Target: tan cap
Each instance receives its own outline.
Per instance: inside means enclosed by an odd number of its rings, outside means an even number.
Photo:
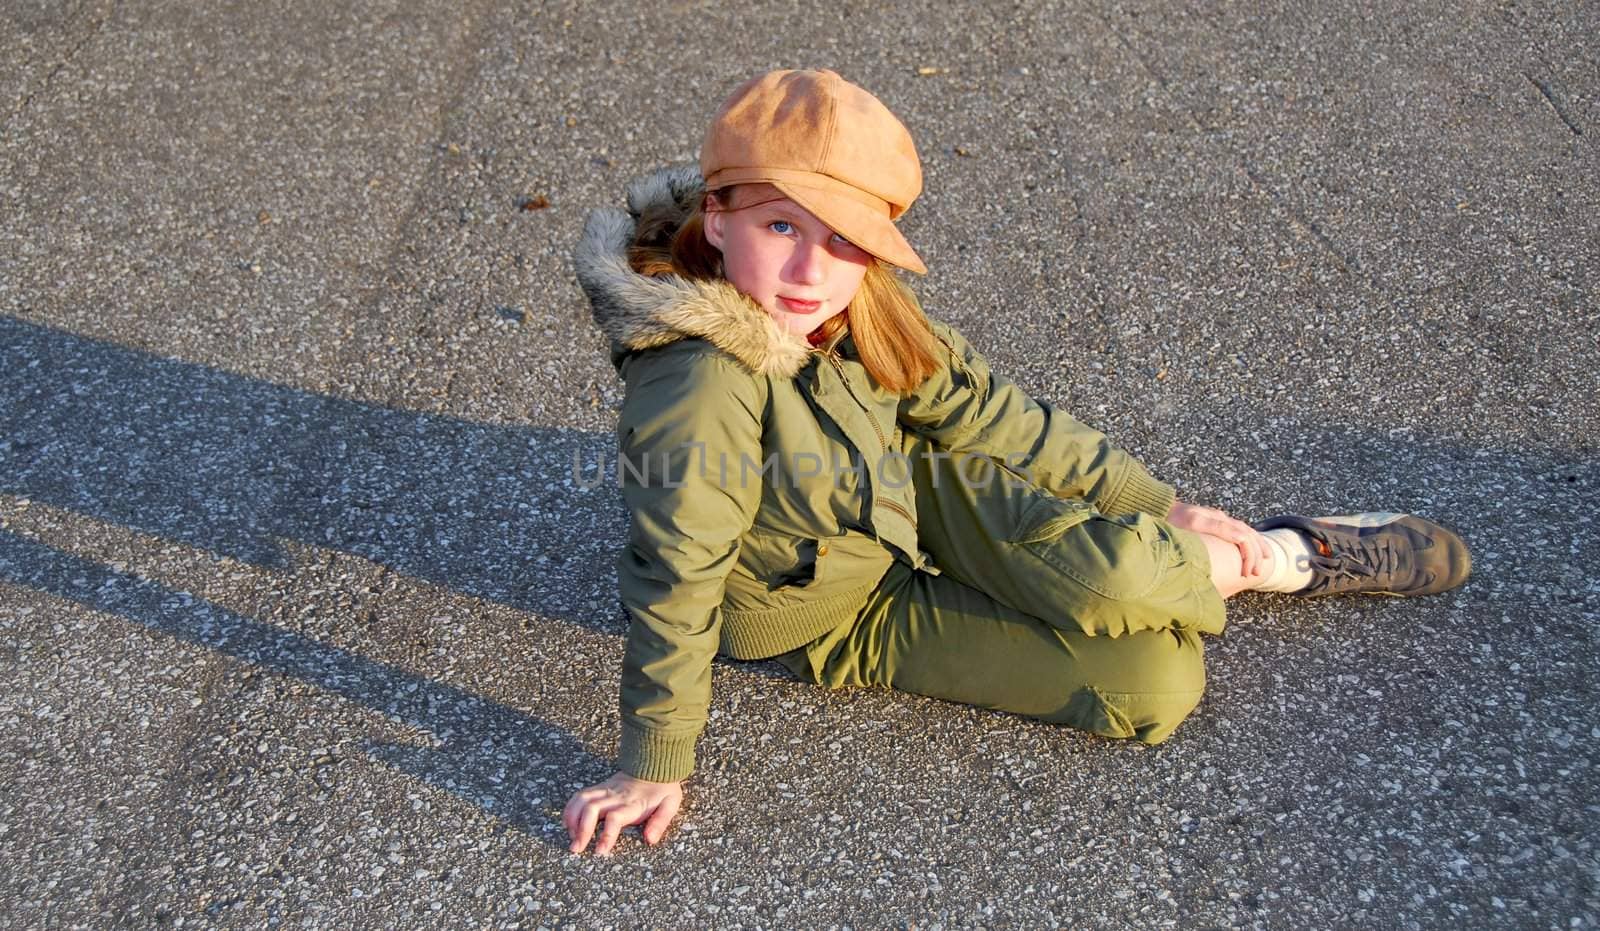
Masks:
[[[737,88],[708,128],[699,160],[708,191],[743,183],[768,182],[846,239],[884,261],[921,274],[927,268],[893,223],[922,191],[921,163],[905,126],[874,96],[831,71],[779,70],[754,78]]]

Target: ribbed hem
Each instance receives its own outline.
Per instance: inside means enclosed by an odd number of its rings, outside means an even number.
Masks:
[[[622,725],[618,761],[619,769],[638,779],[655,782],[676,782],[687,778],[695,768],[695,744],[698,734],[663,734],[637,727],[625,721]]]
[[[735,612],[724,609],[720,638],[720,652],[732,658],[742,660],[766,659],[789,651],[806,644],[858,614],[877,585],[876,580],[862,587],[812,602],[761,611]]]
[[[1172,486],[1154,479],[1140,462],[1129,457],[1125,460],[1127,467],[1121,486],[1100,508],[1105,513],[1115,515],[1141,511],[1162,519],[1166,519],[1176,500],[1175,490]]]

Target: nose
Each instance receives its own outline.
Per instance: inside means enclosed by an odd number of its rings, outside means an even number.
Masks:
[[[824,245],[807,242],[801,242],[796,245],[788,264],[788,279],[794,283],[808,285],[822,284],[826,277],[826,266],[831,257]]]

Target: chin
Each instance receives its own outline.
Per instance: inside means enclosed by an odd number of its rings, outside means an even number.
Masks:
[[[822,322],[821,318],[815,323],[808,323],[806,317],[800,317],[780,311],[769,311],[770,315],[780,327],[788,332],[798,336],[804,336],[816,328]]]
[[[831,319],[838,312],[830,311],[825,311],[803,316],[790,313],[786,311],[769,311],[769,313],[781,327],[798,336],[804,336],[810,333]]]

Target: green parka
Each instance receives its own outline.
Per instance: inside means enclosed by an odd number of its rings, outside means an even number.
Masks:
[[[913,431],[946,448],[984,452],[1055,495],[1085,499],[1101,512],[1167,514],[1175,493],[1098,432],[1028,395],[990,366],[957,330],[929,319],[945,356],[943,368],[904,398],[873,383],[847,331],[822,348],[785,332],[763,310],[726,283],[640,277],[625,260],[637,217],[649,206],[671,204],[686,214],[703,189],[697,170],[687,167],[647,175],[628,186],[629,212],[607,208],[591,213],[574,256],[575,269],[626,389],[619,420],[617,471],[631,519],[629,538],[617,562],[621,600],[630,616],[621,681],[620,769],[646,781],[676,781],[694,769],[694,744],[707,719],[713,655],[750,659],[770,657],[801,646],[856,615],[894,558],[937,574],[918,544],[914,493],[900,450],[903,431]]]

